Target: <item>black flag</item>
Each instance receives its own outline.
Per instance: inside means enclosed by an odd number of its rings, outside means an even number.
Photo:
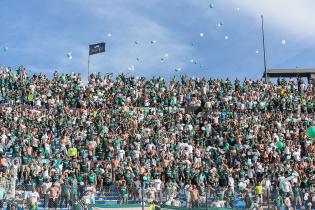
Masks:
[[[105,52],[105,43],[103,43],[105,42],[101,43],[89,45],[89,55],[97,54],[100,53]]]

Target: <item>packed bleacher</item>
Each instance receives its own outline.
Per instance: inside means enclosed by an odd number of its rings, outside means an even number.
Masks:
[[[239,80],[199,78],[182,76],[168,81],[160,77],[147,78],[121,74],[114,77],[112,74],[92,74],[87,84],[83,83],[80,74],[55,74],[49,79],[45,74],[29,75],[26,68],[22,67],[15,69],[1,67],[0,72],[1,97],[0,116],[1,127],[0,136],[0,208],[5,207],[9,209],[20,207],[31,209],[46,208],[54,209],[59,208],[80,209],[85,206],[97,204],[122,204],[143,202],[147,205],[153,201],[162,204],[184,208],[198,207],[261,208],[269,205],[273,209],[296,207],[315,208],[314,169],[315,146],[312,139],[306,135],[306,130],[314,124],[315,103],[314,86],[305,83],[301,78],[288,80],[280,79],[274,83],[261,80]]]

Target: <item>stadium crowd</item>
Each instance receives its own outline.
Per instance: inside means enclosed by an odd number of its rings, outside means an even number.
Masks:
[[[314,167],[315,147],[312,140],[307,137],[305,132],[308,127],[314,125],[315,100],[314,87],[301,79],[279,80],[274,83],[266,83],[262,80],[229,80],[197,78],[183,76],[166,81],[161,77],[154,77],[149,79],[121,74],[116,76],[95,74],[91,76],[88,84],[84,85],[79,74],[65,74],[59,75],[56,71],[52,79],[43,74],[28,76],[25,68],[21,67],[16,70],[5,68],[0,69],[1,102],[0,115],[1,130],[0,135],[0,208],[4,203],[13,210],[17,200],[18,186],[24,186],[30,192],[25,196],[24,203],[31,209],[37,209],[40,197],[44,199],[44,206],[54,209],[62,205],[78,209],[79,203],[94,204],[96,192],[103,193],[116,188],[120,193],[120,202],[124,203],[144,197],[146,202],[159,201],[170,205],[181,206],[178,192],[185,191],[185,207],[195,207],[204,205],[206,198],[211,196],[212,202],[208,206],[221,207],[233,207],[237,195],[244,201],[247,208],[261,207],[271,200],[274,209],[287,208],[315,208]]]

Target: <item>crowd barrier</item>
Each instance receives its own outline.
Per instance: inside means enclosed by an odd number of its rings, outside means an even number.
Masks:
[[[119,205],[111,206],[101,205],[97,205],[90,208],[93,210],[100,210],[104,209],[109,210],[127,210],[125,209],[132,210],[147,210],[150,208],[146,206],[142,208],[142,206],[136,205],[129,205],[117,206]],[[191,210],[234,210],[231,208],[218,208],[211,207],[207,208],[188,208]],[[182,207],[178,207],[163,205],[161,205],[160,208],[162,210],[181,210],[184,208]]]

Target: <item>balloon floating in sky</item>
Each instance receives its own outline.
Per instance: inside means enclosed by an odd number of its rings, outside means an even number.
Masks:
[[[110,33],[108,33],[107,36],[110,37],[113,35]]]
[[[189,61],[192,63],[194,63],[194,60],[192,59]]]
[[[5,52],[6,52],[10,49],[8,47],[4,47],[3,50]]]
[[[139,43],[136,41],[133,43],[137,45]]]
[[[223,26],[223,23],[221,22],[216,25],[219,27]]]
[[[308,128],[306,133],[309,138],[315,138],[315,126],[312,126]]]
[[[135,69],[133,64],[132,66],[127,69],[130,71],[134,71]]]
[[[140,61],[139,57],[137,57],[136,60],[139,61]]]
[[[161,58],[161,63],[162,63],[166,60],[164,58]]]
[[[210,3],[209,6],[209,8],[212,8],[210,9],[214,8],[214,4],[212,3]]]
[[[191,42],[191,46],[195,46],[197,44],[195,42]]]
[[[237,11],[240,11],[240,8],[236,8]]]
[[[69,51],[66,55],[67,58],[71,60],[73,57],[72,58],[72,53],[70,52]]]
[[[204,37],[204,33],[200,33],[200,37]]]
[[[154,44],[158,41],[154,40],[153,40],[149,43]]]
[[[180,72],[181,70],[181,68],[177,68],[176,67],[175,72]]]
[[[281,42],[283,45],[286,44],[286,40],[282,40],[282,42]]]
[[[168,53],[164,53],[166,54],[163,56],[168,57],[169,56]]]
[[[200,68],[203,68],[203,65],[200,65]]]
[[[258,54],[259,54],[259,51],[257,49],[255,53]]]
[[[225,40],[228,40],[230,38],[227,36],[225,36]]]

